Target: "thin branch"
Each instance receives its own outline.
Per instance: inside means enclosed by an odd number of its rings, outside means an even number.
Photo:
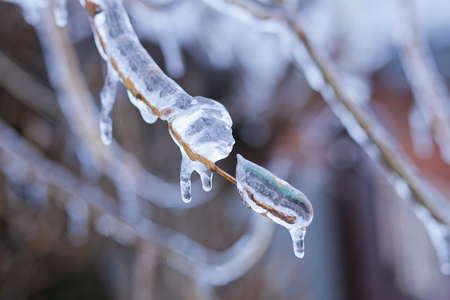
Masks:
[[[34,24],[43,48],[50,80],[57,96],[60,107],[68,121],[71,129],[82,145],[86,147],[96,166],[116,181],[127,181],[126,185],[141,197],[161,207],[187,208],[199,205],[208,201],[214,197],[216,193],[197,193],[196,201],[187,204],[174,200],[179,197],[177,191],[176,184],[166,182],[145,170],[133,155],[122,148],[118,143],[114,143],[109,147],[105,147],[101,142],[97,122],[98,111],[95,106],[93,98],[88,89],[82,75],[74,48],[71,42],[66,28],[58,28],[53,20],[53,11],[51,5],[40,10],[41,19]],[[158,186],[157,191],[145,188],[149,186]]]
[[[94,19],[95,16],[103,11],[112,11],[112,7],[117,10],[123,9],[123,6],[113,6],[113,3],[106,1],[103,3],[105,7],[101,7],[92,1],[85,0],[85,7],[91,19],[94,33],[103,52],[108,54],[110,62],[113,67],[119,75],[126,87],[132,94],[136,98],[144,102],[151,110],[153,114],[163,120],[167,120],[168,116],[173,113],[173,109],[169,108],[161,109],[151,104],[150,100],[145,97],[144,93],[133,79],[127,76],[127,70],[120,68],[117,61],[120,60],[116,53],[109,53],[107,47],[105,37],[101,35]],[[218,168],[215,164],[207,158],[195,152],[187,142],[183,140],[179,133],[175,131],[171,123],[169,123],[169,129],[173,137],[184,150],[188,156],[193,161],[198,161],[206,165],[209,170],[216,172],[223,177],[236,185],[236,180],[233,176]],[[164,75],[155,64],[153,66],[149,66],[155,77],[162,81],[171,88],[177,90],[181,88],[175,87],[175,83]],[[125,33],[135,36],[135,32],[127,28],[131,32]],[[109,18],[113,18],[113,15],[108,15]],[[114,11],[110,13],[114,15]]]
[[[399,16],[398,18],[399,22],[398,31],[396,35],[396,42],[406,76],[411,85],[415,100],[418,106],[425,114],[429,122],[428,126],[430,127],[441,150],[441,157],[448,163],[450,163],[450,119],[449,110],[450,96],[445,82],[442,76],[440,75],[435,62],[433,59],[425,37],[420,33],[414,11],[414,1],[410,1],[400,0],[397,6]]]
[[[245,22],[254,28],[272,33],[276,33],[285,38],[293,32],[299,45],[305,47],[306,55],[299,60],[299,50],[293,47],[293,57],[296,66],[303,70],[308,78],[309,67],[316,68],[324,83],[316,85],[309,82],[312,88],[321,93],[336,115],[347,128],[352,135],[352,128],[361,129],[368,138],[377,148],[386,167],[399,177],[401,181],[405,183],[417,202],[425,206],[439,222],[450,225],[450,210],[446,201],[424,178],[420,176],[414,165],[408,160],[397,143],[392,139],[390,135],[369,112],[361,107],[347,95],[339,82],[333,65],[326,57],[322,57],[309,40],[300,24],[288,16],[274,13],[247,1],[231,0],[203,0],[209,5],[220,12],[224,12]],[[363,146],[368,153],[372,154],[368,141],[360,141],[354,134],[353,138]],[[394,179],[390,181],[397,190],[399,181]],[[267,26],[255,26],[255,20],[260,24],[268,22]],[[223,8],[228,2],[229,8]],[[309,66],[304,65],[305,59]]]
[[[63,195],[56,193],[53,198],[57,207],[67,207],[71,198],[66,195],[75,195],[83,199],[88,207],[88,221],[101,234],[112,237],[119,241],[134,247],[139,247],[143,244],[150,244],[166,253],[167,263],[175,269],[197,280],[214,285],[224,285],[246,273],[259,260],[269,247],[274,227],[271,222],[254,214],[250,215],[250,223],[246,233],[242,236],[227,250],[220,252],[214,251],[175,231],[157,224],[144,217],[138,223],[130,224],[122,220],[118,215],[116,201],[106,194],[95,185],[78,177],[69,170],[44,158],[13,130],[0,119],[0,163],[17,163],[26,164],[28,170],[33,176],[43,179],[57,190],[64,191]],[[215,276],[210,276],[213,271]]]

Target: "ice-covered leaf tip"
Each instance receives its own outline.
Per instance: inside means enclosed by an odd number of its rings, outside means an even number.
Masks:
[[[301,259],[304,255],[304,237],[306,232],[306,228],[311,222],[313,218],[313,209],[311,204],[305,195],[285,181],[280,179],[267,170],[245,159],[240,154],[237,154],[238,161],[236,169],[237,189],[245,205],[258,213],[266,216],[276,223],[281,225],[288,229],[292,239],[295,255]]]

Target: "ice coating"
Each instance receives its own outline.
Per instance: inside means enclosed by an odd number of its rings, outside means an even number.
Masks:
[[[120,1],[116,0],[110,0],[106,6],[101,2],[97,2],[93,21],[100,40],[96,41],[99,46],[105,53],[106,59],[113,60],[116,66],[123,76],[133,83],[135,91],[148,101],[149,104],[161,113],[160,119],[166,120],[170,118],[180,110],[183,110],[190,106],[192,99],[188,94],[171,79],[164,74],[140,43],[131,25],[127,14]]]
[[[306,228],[311,222],[313,218],[313,212],[312,205],[304,194],[265,169],[245,159],[240,154],[237,154],[238,161],[236,169],[237,189],[245,205],[258,213],[266,216],[276,223],[288,229],[291,236],[295,255],[301,259],[304,255],[304,237],[306,232]]]
[[[170,122],[173,130],[177,132],[185,143],[189,145],[194,152],[208,159],[213,163],[228,156],[232,149],[234,142],[232,135],[232,120],[228,112],[224,106],[218,102],[211,99],[197,96],[189,107],[181,112]]]
[[[158,116],[154,115],[152,111],[149,106],[146,105],[143,101],[138,99],[128,90],[127,89],[127,94],[130,101],[134,106],[138,108],[144,121],[149,124],[152,124],[156,122],[158,118]]]
[[[180,175],[180,182],[182,198],[184,202],[190,202],[191,198],[191,175],[193,171],[199,173],[202,183],[203,189],[207,191],[211,190],[213,173],[202,163],[198,161],[192,161],[174,136],[172,131],[180,136],[183,142],[189,145],[194,152],[206,158],[213,163],[228,156],[232,149],[234,142],[232,135],[232,121],[228,112],[224,106],[218,102],[204,97],[195,97],[190,107],[176,115],[171,122],[171,135],[176,144],[179,146],[182,154],[182,161]]]
[[[183,201],[187,202],[191,201],[191,175],[193,171],[199,172],[201,178],[203,189],[208,192],[212,186],[212,173],[205,164],[205,159],[212,163],[224,158],[231,152],[234,141],[231,128],[232,122],[230,115],[223,105],[213,100],[201,97],[194,98],[189,95],[171,79],[163,73],[140,43],[131,25],[127,14],[120,0],[111,0],[107,2],[97,0],[87,2],[96,34],[96,43],[102,56],[111,65],[108,69],[114,69],[120,72],[120,76],[113,70],[105,81],[105,103],[112,105],[103,109],[101,126],[103,123],[102,136],[107,142],[111,140],[111,123],[110,114],[113,102],[109,101],[109,78],[113,78],[115,89],[115,79],[122,80],[126,86],[130,101],[139,109],[144,120],[148,123],[153,123],[159,118],[168,122],[170,127],[170,133],[175,142],[180,148],[182,155],[182,162],[180,176],[181,193]]]
[[[106,145],[110,145],[112,140],[112,121],[111,114],[113,106],[115,101],[115,97],[117,88],[117,83],[119,80],[119,76],[110,63],[107,63],[107,71],[104,84],[100,94],[100,97],[102,106],[99,123],[100,127],[101,135],[102,142]]]

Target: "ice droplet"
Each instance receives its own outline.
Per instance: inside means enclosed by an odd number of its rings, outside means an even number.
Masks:
[[[141,100],[137,99],[128,89],[127,92],[130,101],[134,106],[138,108],[140,112],[142,117],[146,123],[151,124],[155,123],[158,118],[156,115],[155,116],[149,106]]]
[[[111,114],[112,110],[115,100],[115,96],[119,79],[118,73],[114,69],[110,62],[107,65],[107,70],[104,84],[100,94],[100,97],[102,106],[99,123],[100,127],[101,135],[102,142],[107,146],[111,144],[112,140],[112,121]]]
[[[56,0],[56,1],[54,5],[54,16],[56,25],[60,27],[65,27],[67,24],[68,15],[67,6],[67,0]]]
[[[297,257],[302,258],[304,257],[304,238],[306,233],[306,229],[305,227],[299,228],[300,227],[295,227],[288,230],[291,236],[291,238],[293,242],[293,246],[294,252]]]
[[[245,205],[248,206],[256,212],[266,216],[276,223],[288,229],[292,239],[295,255],[301,259],[304,255],[304,237],[306,232],[306,228],[311,222],[313,218],[313,212],[312,205],[304,194],[265,169],[245,159],[240,154],[237,154],[238,161],[236,169],[237,189]]]
[[[212,181],[213,173],[210,171],[206,170],[206,171],[200,173],[201,180],[203,189],[206,191],[210,191],[212,188]]]

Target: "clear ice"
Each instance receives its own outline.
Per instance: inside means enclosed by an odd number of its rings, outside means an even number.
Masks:
[[[107,146],[111,144],[112,138],[112,121],[111,114],[112,110],[115,100],[117,85],[119,78],[118,74],[109,62],[107,65],[107,70],[104,84],[102,89],[100,93],[100,97],[102,106],[99,123],[100,127],[101,134],[101,138],[103,142]]]
[[[115,66],[120,72],[120,77],[125,78],[133,84],[134,90],[128,92],[129,99],[140,111],[143,118],[147,123],[154,123],[157,119],[157,115],[171,125],[170,134],[180,148],[182,155],[182,163],[180,175],[180,180],[182,199],[186,202],[191,201],[191,175],[193,171],[199,172],[201,178],[203,189],[208,192],[212,186],[212,172],[202,163],[198,161],[191,161],[181,144],[189,145],[190,150],[213,163],[228,156],[234,143],[231,130],[232,122],[230,115],[223,105],[213,100],[201,97],[191,97],[171,79],[165,75],[142,46],[132,27],[126,11],[119,0],[110,0],[106,2],[97,0],[94,2],[102,8],[93,16],[93,24],[98,35],[96,41],[99,51],[105,60],[115,62]],[[108,66],[108,73],[104,88],[102,100],[103,107],[101,119],[102,133],[102,138],[106,144],[111,141],[111,123],[110,113],[113,103],[112,96],[118,76],[112,68]],[[173,134],[179,135],[183,141],[179,143]]]
[[[306,227],[310,224],[313,218],[313,212],[312,205],[304,194],[265,169],[245,159],[240,154],[237,154],[238,161],[236,169],[237,189],[245,205],[258,213],[266,216],[276,223],[288,229],[291,236],[295,255],[301,259],[304,255],[304,239],[306,231]]]
[[[232,135],[232,121],[228,112],[224,106],[218,102],[204,97],[195,97],[188,108],[178,113],[170,122],[174,131],[180,136],[184,143],[188,144],[194,152],[206,158],[213,163],[228,156],[232,149],[234,142]],[[203,188],[206,191],[211,190],[213,173],[201,162],[191,160],[183,148],[174,137],[171,132],[172,137],[179,147],[182,154],[182,161],[180,175],[180,182],[182,198],[184,202],[190,202],[191,198],[191,175],[194,170],[200,175]]]
[[[130,101],[134,106],[138,108],[140,112],[142,117],[146,123],[151,124],[155,123],[157,121],[158,117],[155,115],[153,113],[149,106],[147,106],[147,104],[141,100],[137,99],[128,89],[127,92]]]

